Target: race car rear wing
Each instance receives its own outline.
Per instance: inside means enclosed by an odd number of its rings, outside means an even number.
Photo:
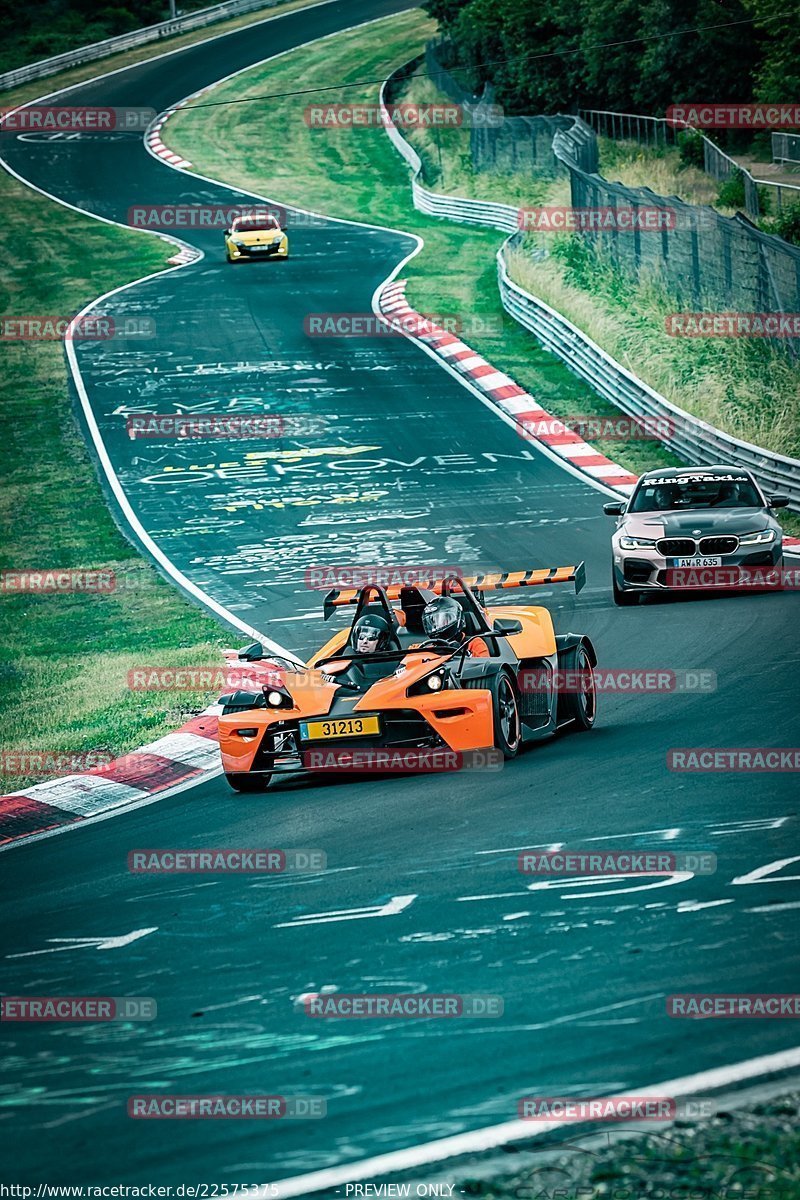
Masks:
[[[379,588],[388,600],[399,600],[404,588],[411,587],[441,595],[445,586],[449,594],[453,584],[463,584],[477,593],[574,582],[576,595],[582,590],[585,584],[585,565],[583,561],[575,565],[552,568],[541,568],[525,571],[485,574],[463,577],[454,576],[425,579],[415,577],[413,583],[403,584],[393,584]],[[337,607],[357,604],[364,588],[333,590],[326,594],[324,601],[324,616],[326,621]]]

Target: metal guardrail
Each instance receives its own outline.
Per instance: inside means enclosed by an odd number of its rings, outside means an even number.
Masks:
[[[600,395],[630,416],[653,418],[652,426],[669,431],[660,438],[666,446],[691,465],[706,466],[722,463],[731,463],[751,471],[768,491],[789,495],[792,511],[800,511],[800,461],[765,450],[727,434],[674,405],[622,366],[566,318],[509,279],[505,257],[507,242],[498,253],[498,284],[504,309]]]
[[[386,80],[381,87],[380,98],[384,128],[395,147],[412,169],[412,194],[414,207],[427,215],[445,218],[458,222],[495,228],[508,233],[516,232],[519,228],[518,217],[518,207],[500,203],[477,201],[464,197],[448,196],[428,190],[420,182],[422,162],[414,147],[404,138],[390,119],[386,101],[388,91],[408,75],[411,64],[406,64]]]
[[[103,58],[116,53],[181,33],[204,27],[227,18],[263,8],[275,7],[286,0],[225,0],[225,2],[175,19],[148,26],[92,44],[0,74],[0,90],[6,90],[36,79],[44,78],[65,69]]]
[[[509,279],[505,253],[519,235],[516,207],[438,194],[425,189],[418,180],[423,167],[419,155],[387,117],[386,93],[409,73],[409,63],[383,83],[380,95],[387,135],[412,169],[412,195],[415,208],[427,214],[476,225],[490,226],[510,233],[497,254],[498,284],[503,309],[603,397],[630,416],[659,419],[670,433],[660,440],[690,465],[707,466],[722,462],[736,465],[751,471],[767,491],[788,495],[791,511],[800,512],[800,462],[731,436],[677,407],[621,365],[565,317]]]

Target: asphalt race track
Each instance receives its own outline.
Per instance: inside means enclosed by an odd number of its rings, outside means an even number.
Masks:
[[[623,1091],[791,1047],[798,1038],[790,1020],[680,1022],[666,1016],[665,997],[672,992],[791,992],[795,981],[798,880],[791,863],[751,881],[748,874],[800,853],[793,774],[680,774],[666,769],[670,747],[797,746],[798,601],[794,594],[698,600],[619,610],[612,605],[606,497],[540,454],[417,347],[401,338],[318,339],[304,332],[309,312],[369,312],[373,290],[414,247],[409,236],[330,221],[294,227],[288,262],[227,266],[219,233],[180,235],[206,254],[200,262],[142,283],[101,305],[103,313],[153,317],[155,339],[80,343],[79,362],[93,411],[131,505],[149,534],[181,571],[237,616],[299,654],[321,642],[320,597],[304,580],[310,565],[382,562],[513,569],[586,561],[588,584],[580,597],[546,592],[559,629],[589,632],[604,666],[714,672],[716,690],[601,696],[597,730],[534,748],[501,771],[284,787],[265,796],[234,796],[219,778],[162,802],[3,854],[3,993],[155,997],[157,1019],[123,1025],[3,1025],[2,1136],[20,1178],[75,1183],[266,1182],[511,1119],[520,1094]],[[2,155],[19,176],[79,207],[123,223],[132,204],[235,203],[238,194],[173,171],[147,154],[140,140],[5,140]],[[247,29],[72,90],[69,104],[169,106],[225,74],[317,36],[409,6],[348,0]],[[701,850],[718,855],[716,874],[531,888],[515,864],[519,848],[554,845]],[[344,991],[496,993],[505,999],[500,1019],[330,1022],[308,1018],[296,997],[326,987]],[[327,854],[327,872],[274,878],[132,875],[126,857],[137,847],[317,847]],[[130,412],[219,411],[315,417],[317,432],[253,451],[247,443],[167,444],[128,437]],[[299,1094],[327,1099],[324,1120],[136,1122],[126,1115],[127,1097],[148,1092]],[[77,945],[59,939],[120,938],[120,946]]]

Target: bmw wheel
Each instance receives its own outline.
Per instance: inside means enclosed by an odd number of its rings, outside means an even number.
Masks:
[[[639,605],[639,591],[626,591],[620,588],[617,583],[616,574],[612,572],[612,582],[613,598],[616,605],[624,607]]]

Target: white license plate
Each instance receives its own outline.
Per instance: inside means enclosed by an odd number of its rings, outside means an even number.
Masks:
[[[717,567],[722,566],[722,560],[721,556],[714,556],[704,557],[697,556],[693,557],[688,557],[672,558],[670,565],[674,568],[698,568]]]

